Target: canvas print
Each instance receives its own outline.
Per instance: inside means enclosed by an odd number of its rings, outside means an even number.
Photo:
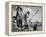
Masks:
[[[31,31],[42,31],[42,6],[32,6],[20,5],[12,5],[12,32],[18,32]]]

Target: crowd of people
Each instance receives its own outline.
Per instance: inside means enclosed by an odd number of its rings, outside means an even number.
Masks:
[[[17,9],[16,16],[12,18],[16,19],[12,22],[15,23],[16,23],[17,28],[15,28],[19,30],[22,31],[26,31],[24,30],[29,31],[30,31],[31,26],[35,32],[36,29],[37,31],[37,24],[34,24],[32,27],[32,24],[31,19],[27,19],[31,17],[29,17],[30,12],[28,10],[23,16],[22,14],[24,13],[20,12],[22,13],[19,13],[19,9],[20,11],[24,11],[23,10],[20,6],[17,6],[16,11]],[[20,28],[21,29],[19,29],[19,28]]]

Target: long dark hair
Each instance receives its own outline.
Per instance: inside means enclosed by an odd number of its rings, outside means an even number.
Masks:
[[[19,6],[18,5],[16,9],[17,11],[16,17],[17,16],[19,16],[19,10],[22,11],[22,8]]]

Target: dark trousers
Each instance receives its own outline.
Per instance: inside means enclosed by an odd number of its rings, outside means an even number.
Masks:
[[[35,24],[35,26],[33,28],[34,31],[37,30],[37,24]]]

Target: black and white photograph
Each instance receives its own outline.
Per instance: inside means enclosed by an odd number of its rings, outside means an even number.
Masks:
[[[27,31],[42,31],[42,6],[31,6],[19,5],[12,5],[12,32],[16,32]]]
[[[5,30],[6,32],[5,33],[9,35],[24,35],[37,34],[45,33],[45,4],[43,3],[37,3],[31,2],[33,3],[29,2],[20,2],[14,1],[16,2],[9,2],[11,1],[7,2],[6,3],[5,16],[5,24],[6,22],[5,27],[6,27]]]

